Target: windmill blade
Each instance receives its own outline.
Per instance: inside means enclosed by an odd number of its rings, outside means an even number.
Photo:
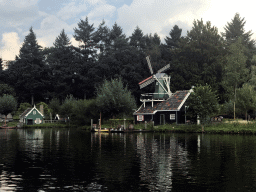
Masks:
[[[156,80],[152,77],[154,76],[150,76],[150,77],[144,80],[139,83],[140,89],[141,89],[154,82]]]
[[[161,73],[165,71],[170,68],[170,64],[167,64],[167,65],[157,71],[157,73]]]
[[[152,66],[150,60],[148,55],[146,58],[151,74],[153,74],[153,71]]]

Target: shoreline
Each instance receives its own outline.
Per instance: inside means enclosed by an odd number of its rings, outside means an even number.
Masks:
[[[194,133],[217,134],[239,134],[256,135],[256,121],[244,121],[238,120],[236,121],[226,121],[209,124],[204,125],[202,131],[202,125],[191,124],[187,125],[183,124],[169,124],[154,126],[154,127],[151,125],[147,125],[147,127],[145,130],[145,124],[138,124],[134,125],[134,129],[131,133],[149,132],[176,133]],[[81,126],[73,124],[68,125],[68,124],[59,124],[51,123],[53,124],[46,123],[48,124],[32,125],[26,125],[20,129],[35,128],[71,128],[89,131],[91,127],[89,125]],[[110,128],[111,125],[107,124],[103,124],[101,128]],[[130,133],[131,132],[129,130],[128,133]]]

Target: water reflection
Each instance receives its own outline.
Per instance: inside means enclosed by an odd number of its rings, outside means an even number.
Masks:
[[[82,130],[66,129],[23,129],[18,130],[0,130],[0,191],[124,191],[191,191],[195,190],[212,191],[246,191],[255,190],[256,170],[256,141],[255,136],[186,134],[168,134],[146,133],[131,134],[113,133],[90,133]]]

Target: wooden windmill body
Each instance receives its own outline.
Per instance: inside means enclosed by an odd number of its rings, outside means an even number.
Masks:
[[[145,106],[145,102],[152,102],[152,107],[154,104],[154,102],[157,102],[166,100],[171,97],[172,93],[170,89],[170,75],[169,77],[166,73],[162,73],[170,69],[170,64],[168,64],[159,70],[158,70],[156,74],[153,73],[153,71],[152,66],[148,55],[147,57],[146,57],[149,68],[150,71],[152,76],[149,77],[145,79],[139,83],[140,89],[141,89],[153,83],[155,83],[155,92],[153,93],[146,93],[141,95],[140,101],[144,103],[144,107]]]

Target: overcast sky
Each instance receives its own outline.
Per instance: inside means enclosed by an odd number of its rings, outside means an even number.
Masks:
[[[107,25],[111,28],[115,22],[123,28],[123,32],[129,37],[137,26],[141,28],[144,34],[154,33],[158,33],[162,40],[167,36],[174,25],[178,25],[183,30],[181,35],[186,35],[187,31],[191,29],[194,20],[202,18],[204,22],[209,21],[220,30],[218,31],[223,33],[223,27],[234,17],[235,13],[239,13],[242,18],[245,18],[246,22],[245,31],[251,30],[254,34],[252,38],[256,39],[255,4],[253,0],[245,0],[241,1],[233,0],[0,0],[0,57],[4,60],[13,60],[19,53],[19,49],[24,41],[24,37],[28,35],[29,29],[32,26],[37,38],[38,42],[41,46],[52,46],[55,39],[60,33],[63,28],[71,40],[73,45],[77,45],[73,37],[73,30],[77,25],[78,22],[88,16],[90,24],[93,24],[97,28],[100,22],[104,19]]]

